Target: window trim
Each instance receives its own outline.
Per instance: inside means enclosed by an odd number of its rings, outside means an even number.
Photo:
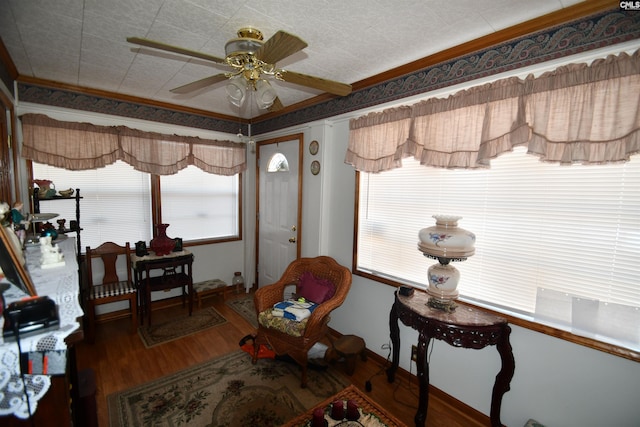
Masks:
[[[239,181],[238,190],[238,236],[227,236],[216,238],[208,238],[187,240],[183,242],[183,247],[189,247],[206,245],[240,241],[244,240],[243,239],[243,173],[239,173],[237,177]],[[156,190],[152,190],[152,206],[155,206],[153,196]],[[159,210],[161,213],[161,202],[158,202],[158,206],[155,210]],[[153,231],[154,237],[156,233],[155,222]],[[157,224],[161,223],[161,215],[158,215],[159,222]],[[155,177],[159,177],[158,175],[154,175]],[[152,183],[152,189],[154,184]]]
[[[491,309],[482,305],[476,304],[463,298],[459,298],[455,302],[464,305],[488,312],[507,319],[509,323],[517,326],[597,350],[637,362],[640,362],[640,353],[631,349],[609,343],[604,342],[591,338],[576,335],[568,331],[560,329],[511,315]],[[359,211],[360,201],[360,172],[356,170],[355,177],[355,192],[353,248],[352,269],[352,274],[389,286],[396,287],[409,284],[399,282],[395,280],[376,275],[357,268],[358,250]]]
[[[183,241],[183,247],[190,247],[231,242],[243,240],[243,172],[237,174],[238,184],[238,236],[225,236],[217,238],[207,238],[188,240]],[[157,230],[156,225],[162,223],[162,215],[161,217],[162,208],[161,187],[160,189],[161,175],[149,174],[151,194],[151,206],[152,210],[151,214],[152,238],[156,238]],[[26,166],[27,174],[33,179],[34,175],[33,170],[33,160],[26,160]],[[29,186],[29,194],[32,194],[33,190],[32,186]],[[33,209],[32,205],[29,209]]]

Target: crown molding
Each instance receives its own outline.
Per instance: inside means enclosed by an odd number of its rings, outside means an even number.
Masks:
[[[367,108],[446,87],[580,53],[640,38],[640,13],[621,11],[618,3],[607,0],[595,0],[581,3],[432,55],[353,84],[354,90],[349,96],[341,97],[325,94],[287,107],[276,113],[268,113],[251,120],[253,134],[258,135]],[[114,93],[18,76],[18,98],[22,101],[204,129],[236,134],[239,123],[249,123],[238,118]]]
[[[416,62],[411,66],[425,66],[419,69],[401,67],[379,76],[354,84],[354,90],[350,95],[303,107],[282,115],[272,117],[262,116],[257,118],[252,125],[253,134],[258,135],[371,107],[490,76],[605,47],[611,46],[632,40],[640,39],[640,13],[623,11],[616,9],[598,13],[519,37],[510,38],[514,33],[513,28],[506,29],[503,35],[492,35],[436,54]],[[500,43],[492,43],[503,38],[507,40]],[[524,26],[531,29],[533,23]]]

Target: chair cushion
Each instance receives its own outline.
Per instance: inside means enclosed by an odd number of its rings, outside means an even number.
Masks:
[[[307,300],[320,304],[329,299],[335,294],[335,285],[329,280],[321,278],[317,278],[310,272],[305,272],[300,277],[297,294]]]
[[[193,288],[195,292],[200,293],[207,293],[210,291],[219,290],[220,288],[224,288],[228,286],[227,283],[219,279],[212,279],[201,282],[193,283]]]
[[[90,300],[116,296],[125,295],[136,292],[135,286],[127,281],[120,281],[122,282],[110,283],[99,285],[92,286],[90,290],[89,296]]]
[[[301,321],[297,321],[279,316],[274,316],[272,313],[272,309],[270,308],[258,314],[258,321],[262,326],[276,330],[291,336],[298,337],[302,336],[305,330],[308,318]]]

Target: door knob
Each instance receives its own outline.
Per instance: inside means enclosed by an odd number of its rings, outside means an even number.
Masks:
[[[292,243],[296,243],[297,240],[296,237],[291,237],[290,239],[289,237],[289,242]]]

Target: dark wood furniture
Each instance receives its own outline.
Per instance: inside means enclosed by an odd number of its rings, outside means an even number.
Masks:
[[[506,319],[477,309],[460,305],[452,313],[435,309],[427,305],[428,295],[424,292],[416,290],[412,296],[402,296],[395,292],[395,300],[390,313],[389,323],[393,352],[392,364],[387,370],[387,382],[393,382],[399,363],[399,353],[400,343],[398,319],[419,332],[417,352],[417,375],[419,383],[419,407],[414,419],[417,427],[424,427],[427,415],[429,392],[429,368],[426,354],[428,345],[432,338],[445,341],[452,346],[475,349],[481,349],[487,346],[496,345],[502,364],[500,372],[496,376],[491,399],[490,419],[492,427],[501,427],[500,410],[503,395],[510,389],[510,383],[515,370],[515,363],[509,339],[511,330]]]
[[[14,416],[0,417],[0,424],[7,427],[34,426],[49,425],[54,419],[57,426],[65,426],[84,425],[83,420],[84,414],[83,409],[79,405],[78,385],[79,381],[76,362],[75,345],[83,340],[83,331],[81,327],[64,340],[68,347],[67,354],[67,372],[63,375],[51,376],[51,386],[43,398],[38,401],[36,412],[28,419],[20,419]],[[85,414],[89,416],[95,416],[98,414]]]
[[[43,396],[38,400],[35,412],[29,419],[21,419],[12,414],[0,417],[0,426],[43,426],[48,425],[65,426],[91,426],[90,420],[98,415],[84,411],[80,402],[91,404],[90,395],[81,400],[83,373],[78,372],[76,360],[76,346],[84,339],[83,314],[79,299],[80,291],[78,269],[75,254],[75,243],[70,239],[58,243],[65,257],[65,266],[48,269],[41,269],[39,264],[40,252],[37,247],[28,247],[24,254],[29,268],[29,273],[38,294],[42,296],[46,295],[56,302],[60,319],[60,329],[21,338],[22,351],[35,348],[27,342],[34,340],[43,344],[48,349],[63,336],[64,348],[55,345],[57,350],[66,349],[66,369],[64,374],[50,376],[51,385]],[[8,374],[12,369],[10,363],[17,363],[17,349],[13,350],[15,343],[10,341],[0,342],[0,356],[4,361],[4,374]],[[10,381],[3,385],[14,389],[18,386]],[[4,296],[17,294],[5,290]],[[46,339],[51,333],[55,336]],[[6,393],[4,387],[0,393]]]
[[[371,399],[355,386],[351,385],[343,390],[331,397],[320,403],[313,408],[284,424],[283,427],[294,427],[307,426],[311,419],[315,408],[324,408],[325,413],[330,413],[330,407],[331,403],[337,400],[344,400],[342,401],[354,400],[364,413],[372,413],[382,422],[389,427],[406,427],[406,425],[396,418],[377,403]]]
[[[78,264],[81,264],[80,256],[81,258],[81,231],[82,229],[80,225],[80,201],[82,198],[80,195],[80,189],[75,189],[75,195],[67,196],[56,195],[48,198],[39,198],[39,188],[34,188],[32,196],[33,206],[33,213],[41,213],[41,202],[72,200],[75,200],[75,218],[72,224],[71,220],[67,223],[64,229],[57,228],[58,233],[64,233],[62,234],[72,233],[76,233],[76,254],[78,258]]]
[[[129,262],[130,246],[129,242],[122,246],[112,242],[106,242],[95,248],[86,247],[86,262],[88,287],[85,293],[87,297],[88,337],[89,342],[93,342],[95,338],[95,306],[120,301],[128,301],[131,319],[131,333],[134,334],[137,330],[137,307],[138,303],[137,288],[133,281]],[[98,259],[102,261],[104,274],[101,279],[94,277],[94,262]],[[117,266],[120,258],[121,264],[124,260],[124,270],[119,278]]]
[[[141,294],[140,299],[140,315],[142,323],[144,323],[144,317],[148,317],[148,325],[151,325],[151,293],[155,291],[167,290],[177,288],[182,288],[182,301],[183,307],[188,296],[189,315],[192,316],[193,306],[193,285],[192,274],[193,254],[185,250],[158,257],[150,250],[150,255],[139,257],[134,254],[131,257],[133,270],[135,274],[135,281]]]
[[[366,361],[367,357],[365,341],[360,337],[353,335],[344,335],[331,343],[331,348],[330,346],[325,355],[325,360],[332,362],[343,357],[346,363],[346,371],[349,376],[353,375],[355,368],[358,355],[362,361]]]

